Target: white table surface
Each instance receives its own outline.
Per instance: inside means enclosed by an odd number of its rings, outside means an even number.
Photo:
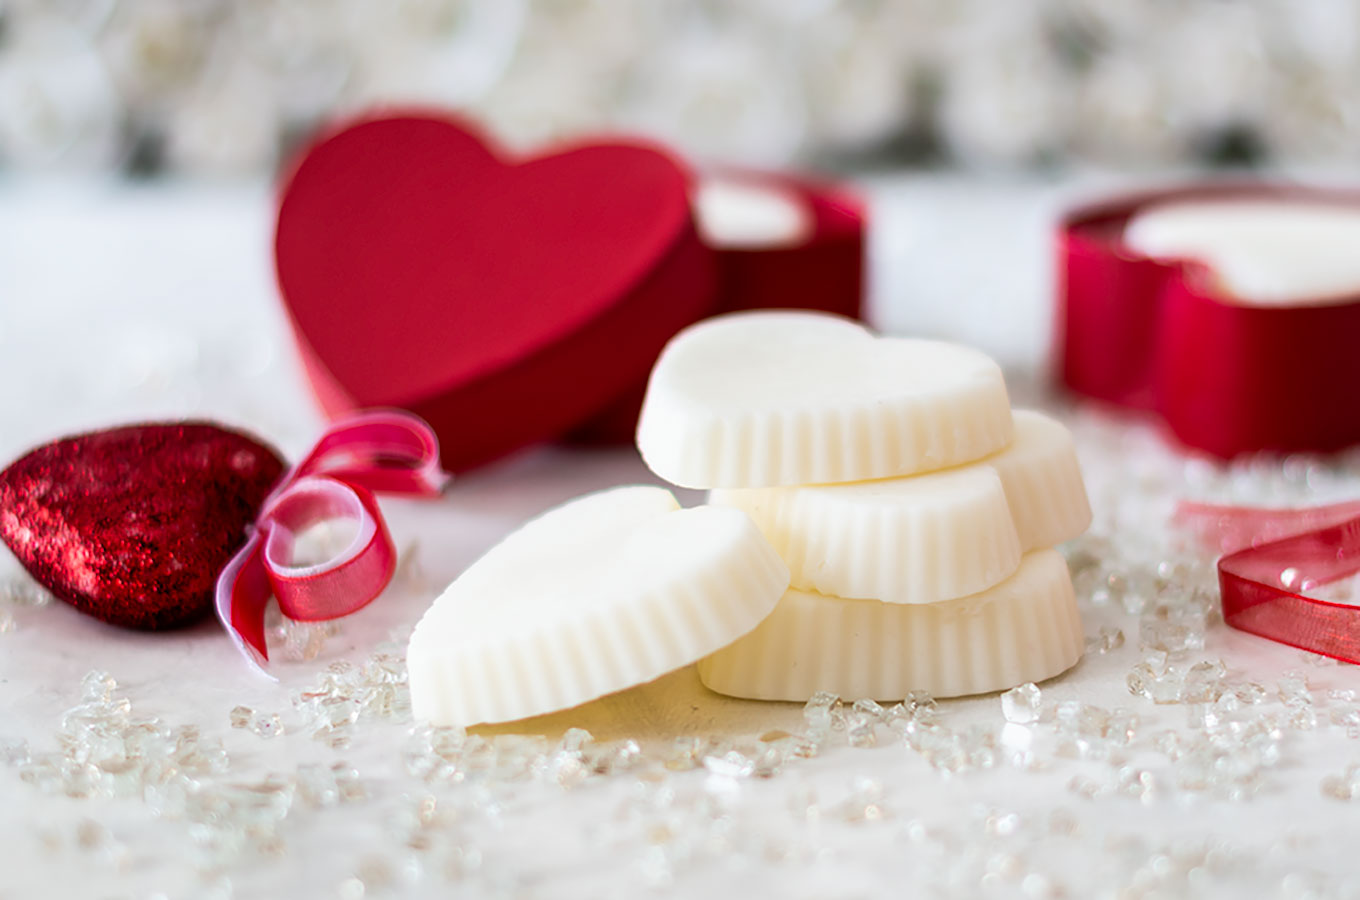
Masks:
[[[401,771],[407,722],[361,730],[351,747],[335,751],[296,733],[267,741],[227,725],[236,704],[287,712],[289,690],[309,684],[332,659],[361,659],[392,629],[410,625],[436,590],[515,524],[590,488],[651,479],[633,452],[546,448],[461,478],[441,502],[384,502],[399,547],[415,544],[425,583],[410,578],[346,623],[318,661],[279,663],[280,686],[251,674],[214,623],[171,634],[141,634],[109,628],[66,607],[14,608],[17,630],[0,636],[0,738],[25,737],[35,750],[54,751],[61,713],[79,700],[81,676],[94,667],[112,672],[136,710],[225,739],[236,781],[295,771],[299,762],[347,760],[368,784],[368,800],[322,812],[297,807],[280,826],[281,856],[244,855],[221,872],[208,872],[185,823],[155,818],[137,798],[75,799],[41,793],[0,764],[0,897],[207,897],[355,897],[354,876],[400,856],[383,822],[428,790],[459,815],[447,829],[478,865],[460,881],[435,873],[383,885],[369,877],[367,896],[631,897],[647,895],[825,897],[897,896],[1242,897],[1360,896],[1356,806],[1322,796],[1319,780],[1360,759],[1360,744],[1328,721],[1328,688],[1360,688],[1355,668],[1310,665],[1294,650],[1215,626],[1200,658],[1223,658],[1235,680],[1273,684],[1289,668],[1307,671],[1323,723],[1315,731],[1285,734],[1282,759],[1250,801],[1217,800],[1176,787],[1174,766],[1151,751],[1152,736],[1169,728],[1188,733],[1186,708],[1154,705],[1127,692],[1124,675],[1139,658],[1136,617],[1082,597],[1087,634],[1106,624],[1122,628],[1129,642],[1043,687],[1045,698],[1131,708],[1142,718],[1132,754],[1160,779],[1143,802],[1115,794],[1086,799],[1068,787],[1076,775],[1108,782],[1116,769],[1106,762],[1054,758],[1038,773],[1006,767],[947,776],[887,736],[874,750],[836,746],[769,779],[726,780],[698,771],[672,774],[659,793],[628,774],[594,779],[571,791],[535,781],[498,789],[496,810],[480,807],[468,788],[428,788]],[[269,191],[262,185],[170,186],[0,183],[0,456],[6,460],[58,434],[153,417],[211,416],[249,428],[296,456],[322,426],[298,370],[271,280]],[[1049,335],[1050,216],[1072,185],[921,177],[874,180],[873,319],[888,330],[968,340],[996,354],[1011,370],[1016,399],[1055,406],[1037,386]],[[1167,542],[1166,513],[1179,496],[1237,494],[1303,500],[1360,495],[1360,466],[1260,465],[1228,471],[1178,457],[1148,426],[1063,406],[1077,433],[1097,515],[1094,531],[1131,559],[1152,560]],[[585,721],[600,739],[636,735],[649,750],[686,731],[732,736],[800,726],[795,705],[721,702],[685,674],[547,724]],[[940,703],[945,725],[1002,725],[996,695]],[[880,820],[848,822],[844,805],[863,776],[881,783]],[[116,854],[82,849],[76,835],[85,819],[104,824],[122,849]],[[995,835],[1008,811],[1021,816],[1014,836]],[[0,550],[0,576],[18,572],[15,561]],[[1052,834],[1054,811],[1072,833]]]

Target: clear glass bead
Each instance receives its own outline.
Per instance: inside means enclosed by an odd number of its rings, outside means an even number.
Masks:
[[[16,766],[27,763],[31,760],[29,745],[26,739],[17,738],[0,739],[0,762],[10,766]]]
[[[259,713],[251,720],[250,729],[254,734],[267,739],[283,734],[284,728],[280,715],[276,713]]]
[[[579,728],[570,728],[564,734],[558,746],[559,750],[572,753],[579,753],[589,744],[595,740],[589,731]]]
[[[113,700],[113,694],[117,686],[117,681],[108,672],[100,670],[92,670],[83,677],[81,684],[81,697],[83,703],[96,704],[107,704]]]
[[[1171,653],[1177,653],[1194,650],[1203,650],[1205,643],[1203,623],[1166,618],[1146,617],[1140,621],[1139,638],[1143,647]]]
[[[1349,802],[1356,798],[1350,781],[1342,776],[1332,774],[1323,777],[1320,783],[1321,794],[1330,798]]]
[[[594,744],[585,754],[585,761],[589,768],[597,774],[606,775],[627,770],[635,766],[642,757],[642,751],[638,741],[631,739],[625,739],[604,744]]]
[[[1184,678],[1182,700],[1188,703],[1212,703],[1217,701],[1224,688],[1226,677],[1226,668],[1221,660],[1199,662],[1189,668]]]
[[[871,698],[861,698],[852,703],[852,711],[856,712],[869,717],[876,723],[882,722],[886,719],[887,713],[883,706]]]
[[[1303,672],[1293,670],[1283,674],[1277,683],[1278,695],[1281,701],[1288,706],[1295,707],[1312,704],[1312,699],[1308,684],[1307,677]]]
[[[317,659],[324,650],[328,634],[326,622],[305,622],[286,619],[282,626],[283,650],[285,658],[294,661],[309,661]]]
[[[879,720],[876,716],[863,712],[858,709],[853,709],[844,715],[843,720],[847,742],[850,746],[861,748],[873,747],[877,745],[877,739],[876,726]]]
[[[841,703],[839,696],[830,692],[820,691],[813,694],[806,704],[803,711],[804,721],[809,733],[816,734],[828,734],[836,724],[836,718],[840,711]]]
[[[1027,724],[1039,721],[1042,710],[1042,691],[1033,683],[1026,683],[1000,695],[1003,717],[1009,722],[1020,724]]]
[[[547,763],[547,768],[550,779],[564,789],[570,789],[578,786],[583,783],[589,778],[591,771],[584,762],[581,753],[571,751],[559,750],[550,756]]]
[[[1107,626],[1101,626],[1096,635],[1089,637],[1086,642],[1086,652],[1101,655],[1110,653],[1123,647],[1125,643],[1125,633],[1120,629]]]
[[[703,765],[703,761],[709,748],[709,743],[707,739],[699,737],[682,737],[674,740],[664,761],[665,768],[675,771],[684,771],[698,768]]]
[[[733,750],[718,756],[706,756],[703,760],[703,766],[709,773],[728,778],[747,778],[755,772],[755,762],[742,753]]]

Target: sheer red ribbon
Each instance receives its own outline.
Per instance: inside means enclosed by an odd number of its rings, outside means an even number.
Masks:
[[[1218,562],[1222,609],[1226,623],[1235,628],[1309,651],[1353,663],[1360,663],[1360,606],[1309,597],[1306,593],[1360,572],[1360,500],[1320,507],[1278,510],[1182,503],[1177,515],[1208,544],[1227,552]]]
[[[264,620],[269,597],[275,597],[284,616],[301,621],[320,621],[347,615],[370,603],[389,584],[398,556],[373,493],[431,497],[439,495],[450,477],[440,469],[438,443],[432,429],[418,417],[399,411],[373,411],[354,414],[330,428],[301,462],[294,466],[264,502],[248,541],[219,576],[216,589],[216,613],[243,654],[262,672],[268,659]],[[313,565],[294,565],[292,559],[297,534],[322,521],[348,521],[354,525],[354,535],[346,548],[330,559]]]

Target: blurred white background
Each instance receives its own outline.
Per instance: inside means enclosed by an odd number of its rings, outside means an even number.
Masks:
[[[294,0],[5,0],[0,3],[0,159],[6,168],[208,173],[269,171],[296,141],[327,116],[377,103],[422,101],[472,111],[514,144],[594,129],[641,130],[672,141],[697,157],[760,163],[807,161],[853,169],[914,164],[1025,168],[1075,161],[1139,168],[1202,163],[1346,164],[1360,157],[1360,5],[1348,0],[1024,0]]]

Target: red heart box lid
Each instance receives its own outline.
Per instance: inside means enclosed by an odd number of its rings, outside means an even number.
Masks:
[[[420,414],[439,432],[444,466],[461,471],[535,442],[551,439],[606,407],[646,373],[665,342],[678,330],[713,310],[717,289],[715,260],[698,238],[688,196],[689,174],[681,162],[657,146],[629,140],[564,147],[531,158],[515,160],[466,124],[442,115],[415,113],[362,119],[324,134],[302,154],[281,192],[275,246],[278,281],[313,388],[331,416],[362,407],[395,406]]]

